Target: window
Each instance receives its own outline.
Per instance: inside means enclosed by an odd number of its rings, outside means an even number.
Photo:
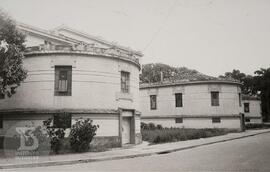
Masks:
[[[3,126],[3,117],[4,116],[0,115],[0,127],[2,130]]]
[[[245,122],[250,122],[250,118],[245,118]]]
[[[153,110],[157,109],[156,95],[150,95],[150,109]]]
[[[183,123],[183,118],[175,118],[175,123]]]
[[[5,99],[5,94],[1,93],[0,94],[0,99]]]
[[[61,114],[55,114],[54,117],[53,122],[53,126],[56,128],[71,128],[71,114],[65,113]]]
[[[55,66],[55,95],[58,96],[71,96],[72,78],[72,67],[70,66]]]
[[[249,103],[244,103],[244,111],[245,113],[249,113],[250,112]]]
[[[128,72],[121,71],[121,92],[125,93],[129,93],[129,87],[130,83],[129,85],[130,79],[130,73]]]
[[[219,106],[219,92],[211,92],[211,105],[214,106]]]
[[[220,117],[213,117],[212,119],[212,123],[220,123],[221,121]]]
[[[182,93],[176,93],[175,96],[175,106],[178,107],[183,107],[182,97]]]
[[[241,94],[240,92],[238,96],[239,98],[239,105],[241,108]]]

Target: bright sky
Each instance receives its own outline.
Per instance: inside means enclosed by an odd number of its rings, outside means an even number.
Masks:
[[[0,0],[0,8],[7,12],[17,21],[46,29],[51,29],[63,24],[96,36],[100,36],[109,41],[113,41],[143,52],[142,63],[154,63],[159,62],[175,66],[185,66],[189,68],[197,70],[208,75],[217,76],[233,69],[238,69],[244,73],[251,74],[257,69],[270,67],[270,0],[22,0]]]

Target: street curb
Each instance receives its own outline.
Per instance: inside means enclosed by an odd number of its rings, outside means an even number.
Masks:
[[[130,155],[119,156],[102,158],[96,159],[93,158],[85,159],[72,160],[53,162],[45,162],[30,164],[18,164],[6,165],[2,165],[1,164],[0,169],[10,169],[19,168],[38,167],[54,166],[63,165],[68,165],[84,163],[96,162],[112,160],[128,159],[130,158],[143,157],[147,156],[165,154],[180,151],[194,148],[208,145],[225,142],[235,140],[262,134],[269,133],[270,133],[270,130],[266,131],[264,131],[259,133],[249,134],[250,135],[241,136],[233,138],[227,138],[217,141],[209,141],[211,142],[196,145],[183,147],[181,148],[166,150],[158,151],[149,153],[145,153]]]

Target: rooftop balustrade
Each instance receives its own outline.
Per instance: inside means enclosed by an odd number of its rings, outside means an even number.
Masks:
[[[116,57],[127,58],[136,62],[139,63],[139,58],[137,58],[134,54],[130,52],[126,52],[119,49],[115,47],[107,48],[96,47],[92,45],[73,45],[75,46],[69,45],[59,45],[45,44],[41,44],[43,45],[27,47],[25,51],[26,54],[30,53],[41,52],[65,52],[86,52],[95,55],[100,55]]]

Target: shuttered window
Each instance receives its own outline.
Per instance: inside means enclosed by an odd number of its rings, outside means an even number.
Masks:
[[[249,113],[250,112],[249,103],[244,103],[244,111],[245,113]]]
[[[178,107],[183,107],[182,97],[182,93],[176,93],[175,96],[175,106]]]
[[[150,95],[150,109],[153,110],[157,109],[157,104],[156,95]]]
[[[5,99],[5,94],[1,93],[0,94],[0,99]]]
[[[219,106],[219,92],[211,92],[211,105],[214,106]]]
[[[3,115],[0,115],[0,129],[4,128],[3,127]]]
[[[70,66],[55,66],[55,96],[71,96],[72,94],[72,67]]]
[[[130,74],[129,72],[121,71],[121,92],[125,93],[129,93],[129,89],[130,85],[129,87],[130,83]]]

